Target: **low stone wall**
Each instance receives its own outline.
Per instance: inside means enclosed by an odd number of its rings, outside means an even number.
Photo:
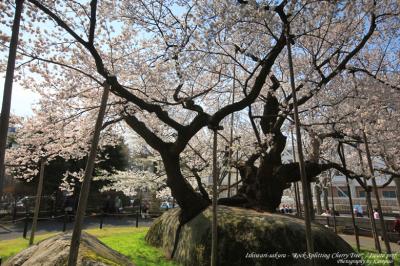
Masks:
[[[349,216],[335,216],[336,221],[336,225],[340,230],[340,232],[348,234],[353,234],[353,227],[352,218]],[[372,230],[369,217],[355,217],[356,225],[358,228],[359,235],[372,237]],[[394,226],[394,220],[385,220],[385,225],[387,230],[387,234],[389,238],[389,241],[396,243],[400,240],[400,234],[396,232],[393,232]],[[334,227],[334,216],[316,216],[314,221],[322,225],[325,225],[330,227]],[[376,220],[376,225],[378,234],[381,235],[381,228],[379,220]]]

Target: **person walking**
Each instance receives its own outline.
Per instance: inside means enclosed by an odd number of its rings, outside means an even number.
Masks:
[[[119,196],[116,196],[115,201],[115,209],[116,213],[121,213],[122,211],[122,202]]]
[[[148,218],[149,205],[147,201],[145,201],[142,206],[142,219]]]
[[[374,217],[374,219],[380,219],[379,215],[379,211],[378,213],[377,209],[374,209],[373,215]]]

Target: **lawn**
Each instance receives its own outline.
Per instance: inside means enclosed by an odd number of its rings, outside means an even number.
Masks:
[[[159,266],[157,265],[166,266],[174,266],[178,264],[171,262],[165,258],[162,250],[153,247],[147,244],[144,239],[146,233],[148,229],[147,227],[133,228],[135,227],[109,227],[102,229],[90,229],[85,231],[99,238],[104,243],[113,249],[123,254],[128,257],[138,266]],[[3,261],[22,250],[28,246],[28,240],[21,238],[16,239],[0,241],[0,256]],[[54,235],[55,234],[43,234],[35,237],[35,242],[39,241]]]
[[[371,250],[361,249],[361,252],[359,253],[364,261],[366,262],[366,265],[389,265],[389,259],[387,254],[385,253],[379,253],[375,250]],[[394,261],[394,265],[400,265],[400,255],[399,253],[395,253],[393,254],[392,254]]]
[[[147,244],[144,240],[145,235],[148,229],[147,227],[133,228],[135,227],[109,227],[102,229],[89,229],[85,231],[99,238],[104,243],[113,249],[118,251],[128,257],[138,266],[177,266],[177,264],[165,258],[162,250],[153,247]],[[22,250],[28,246],[28,240],[21,238],[16,239],[0,241],[0,256],[3,261]],[[388,261],[385,254],[379,254],[373,250],[362,250],[360,254],[366,262],[366,265],[388,265],[388,263],[383,263],[384,260]],[[39,241],[54,235],[55,234],[43,234],[35,237],[35,242]],[[400,254],[394,254],[395,261],[395,265],[400,265]]]

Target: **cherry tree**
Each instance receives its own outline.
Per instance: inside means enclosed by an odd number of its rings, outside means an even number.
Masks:
[[[351,146],[353,149],[348,151],[348,160],[352,168],[359,173],[365,171],[360,163],[358,156],[358,151],[360,151],[364,158],[365,150],[363,147],[363,133],[365,132],[368,137],[368,142],[371,150],[375,168],[382,178],[388,178],[383,185],[388,185],[393,179],[397,181],[399,172],[397,167],[398,163],[394,158],[397,158],[398,152],[398,144],[399,108],[399,104],[396,96],[399,92],[393,89],[393,85],[380,83],[374,78],[362,76],[354,76],[349,81],[352,85],[335,98],[340,103],[331,108],[330,123],[321,123],[319,130],[321,132],[336,132],[332,135],[338,140]],[[322,156],[329,159],[326,152],[321,152]],[[340,115],[337,115],[339,109],[343,111]],[[364,167],[368,164],[363,161]]]
[[[44,99],[39,102],[34,111],[34,115],[26,118],[18,117],[13,123],[16,128],[16,132],[13,137],[15,142],[6,152],[8,169],[14,177],[29,182],[38,176],[40,162],[43,161],[47,164],[56,159],[61,158],[65,160],[81,160],[85,158],[88,152],[90,139],[89,137],[92,130],[92,124],[94,112],[89,112],[76,118],[76,113],[66,112],[67,108],[60,109],[59,113]],[[118,144],[118,133],[113,129],[108,127],[104,130],[101,147]],[[72,190],[71,183],[80,179],[80,173],[70,172],[64,174],[63,184],[60,186],[66,190]],[[51,107],[52,112],[48,112]]]
[[[333,161],[319,161],[322,139],[342,137],[341,131],[331,131],[329,127],[338,115],[351,116],[351,106],[343,113],[344,109],[332,100],[335,96],[346,92],[345,88],[350,80],[353,66],[370,57],[370,51],[385,39],[398,38],[394,33],[398,23],[396,15],[399,11],[398,6],[390,2],[376,4],[373,0],[367,4],[362,4],[357,2],[336,4],[323,2],[316,4],[304,3],[302,9],[290,23],[295,44],[298,49],[294,55],[294,62],[300,109],[305,128],[311,133],[310,142],[309,158],[306,164],[306,171],[309,182],[313,182],[318,175],[324,171],[333,168],[346,172],[359,181],[362,174],[347,171],[339,164]],[[283,73],[281,78],[277,79],[275,88],[266,94],[260,104],[264,104],[264,111],[249,112],[261,152],[256,152],[243,164],[241,172],[242,179],[252,180],[247,187],[243,185],[241,193],[230,199],[224,199],[220,202],[235,205],[239,203],[247,205],[257,205],[263,201],[261,208],[274,211],[280,203],[283,190],[289,187],[291,182],[299,180],[298,163],[282,163],[282,153],[286,146],[286,137],[282,133],[286,122],[291,121],[293,106],[291,93],[286,92],[287,88],[288,67],[283,60],[277,69],[277,73]],[[335,113],[329,111],[331,105],[337,108]],[[325,12],[317,12],[318,8],[323,8]],[[336,150],[335,145],[327,150]],[[257,9],[266,8],[259,4]],[[324,125],[327,130],[319,130]],[[383,51],[377,51],[382,56]],[[308,15],[303,17],[299,13]],[[360,69],[365,69],[361,64]]]
[[[180,222],[186,222],[209,205],[210,201],[199,188],[197,192],[185,176],[202,169],[185,165],[184,154],[191,151],[195,137],[199,134],[210,137],[207,127],[213,130],[227,124],[228,116],[235,112],[243,131],[238,130],[236,137],[242,134],[241,143],[249,143],[249,152],[241,151],[241,161],[234,164],[239,168],[242,183],[237,195],[227,199],[221,199],[220,203],[275,211],[280,202],[283,191],[292,182],[300,180],[298,164],[282,162],[282,154],[287,146],[284,132],[292,120],[293,98],[289,91],[285,29],[290,27],[299,103],[303,117],[310,117],[314,109],[312,103],[342,85],[351,66],[370,71],[361,64],[375,44],[396,34],[398,6],[392,1],[339,1],[335,2],[317,1],[302,1],[297,3],[289,1],[138,1],[133,3],[128,1],[67,1],[63,2],[28,0],[19,53],[19,76],[25,83],[55,102],[62,103],[53,108],[63,109],[64,104],[84,113],[95,110],[100,88],[105,80],[112,88],[107,117],[109,123],[123,121],[155,151],[160,155],[165,170],[166,184],[182,209]],[[309,160],[306,164],[306,171],[310,183],[320,173],[333,167],[343,170],[337,163]],[[321,118],[324,113],[323,106],[317,104],[321,111],[313,113]],[[11,4],[5,4],[6,13],[13,9]],[[23,75],[25,69],[36,75]],[[8,17],[3,17],[1,22],[8,23]]]

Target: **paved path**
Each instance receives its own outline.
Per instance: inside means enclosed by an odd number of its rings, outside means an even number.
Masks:
[[[360,244],[361,249],[375,250],[375,246],[373,237],[359,236]],[[355,236],[353,235],[339,234],[340,238],[341,237],[347,242],[354,247],[356,247],[356,243]],[[391,249],[393,253],[395,252],[400,253],[400,245],[399,245],[395,243],[390,243]],[[380,240],[380,242],[381,248],[383,252],[386,252],[385,246],[384,242]]]
[[[62,220],[50,220],[45,221],[39,221],[38,224],[36,233],[37,235],[41,234],[61,232],[63,228],[63,224]],[[15,224],[4,224],[7,228],[12,230],[12,232],[9,232],[0,227],[0,241],[8,239],[22,238],[23,233],[24,223],[23,222],[19,222]],[[136,226],[136,219],[132,217],[105,217],[103,221],[103,228],[107,228],[109,226]],[[99,228],[100,222],[100,217],[89,217],[85,218],[84,229],[92,228]],[[153,220],[151,219],[139,219],[139,226],[150,226]],[[67,223],[67,230],[72,230],[74,222],[72,221]],[[30,229],[31,223],[29,223],[27,237],[31,236],[30,235]]]

